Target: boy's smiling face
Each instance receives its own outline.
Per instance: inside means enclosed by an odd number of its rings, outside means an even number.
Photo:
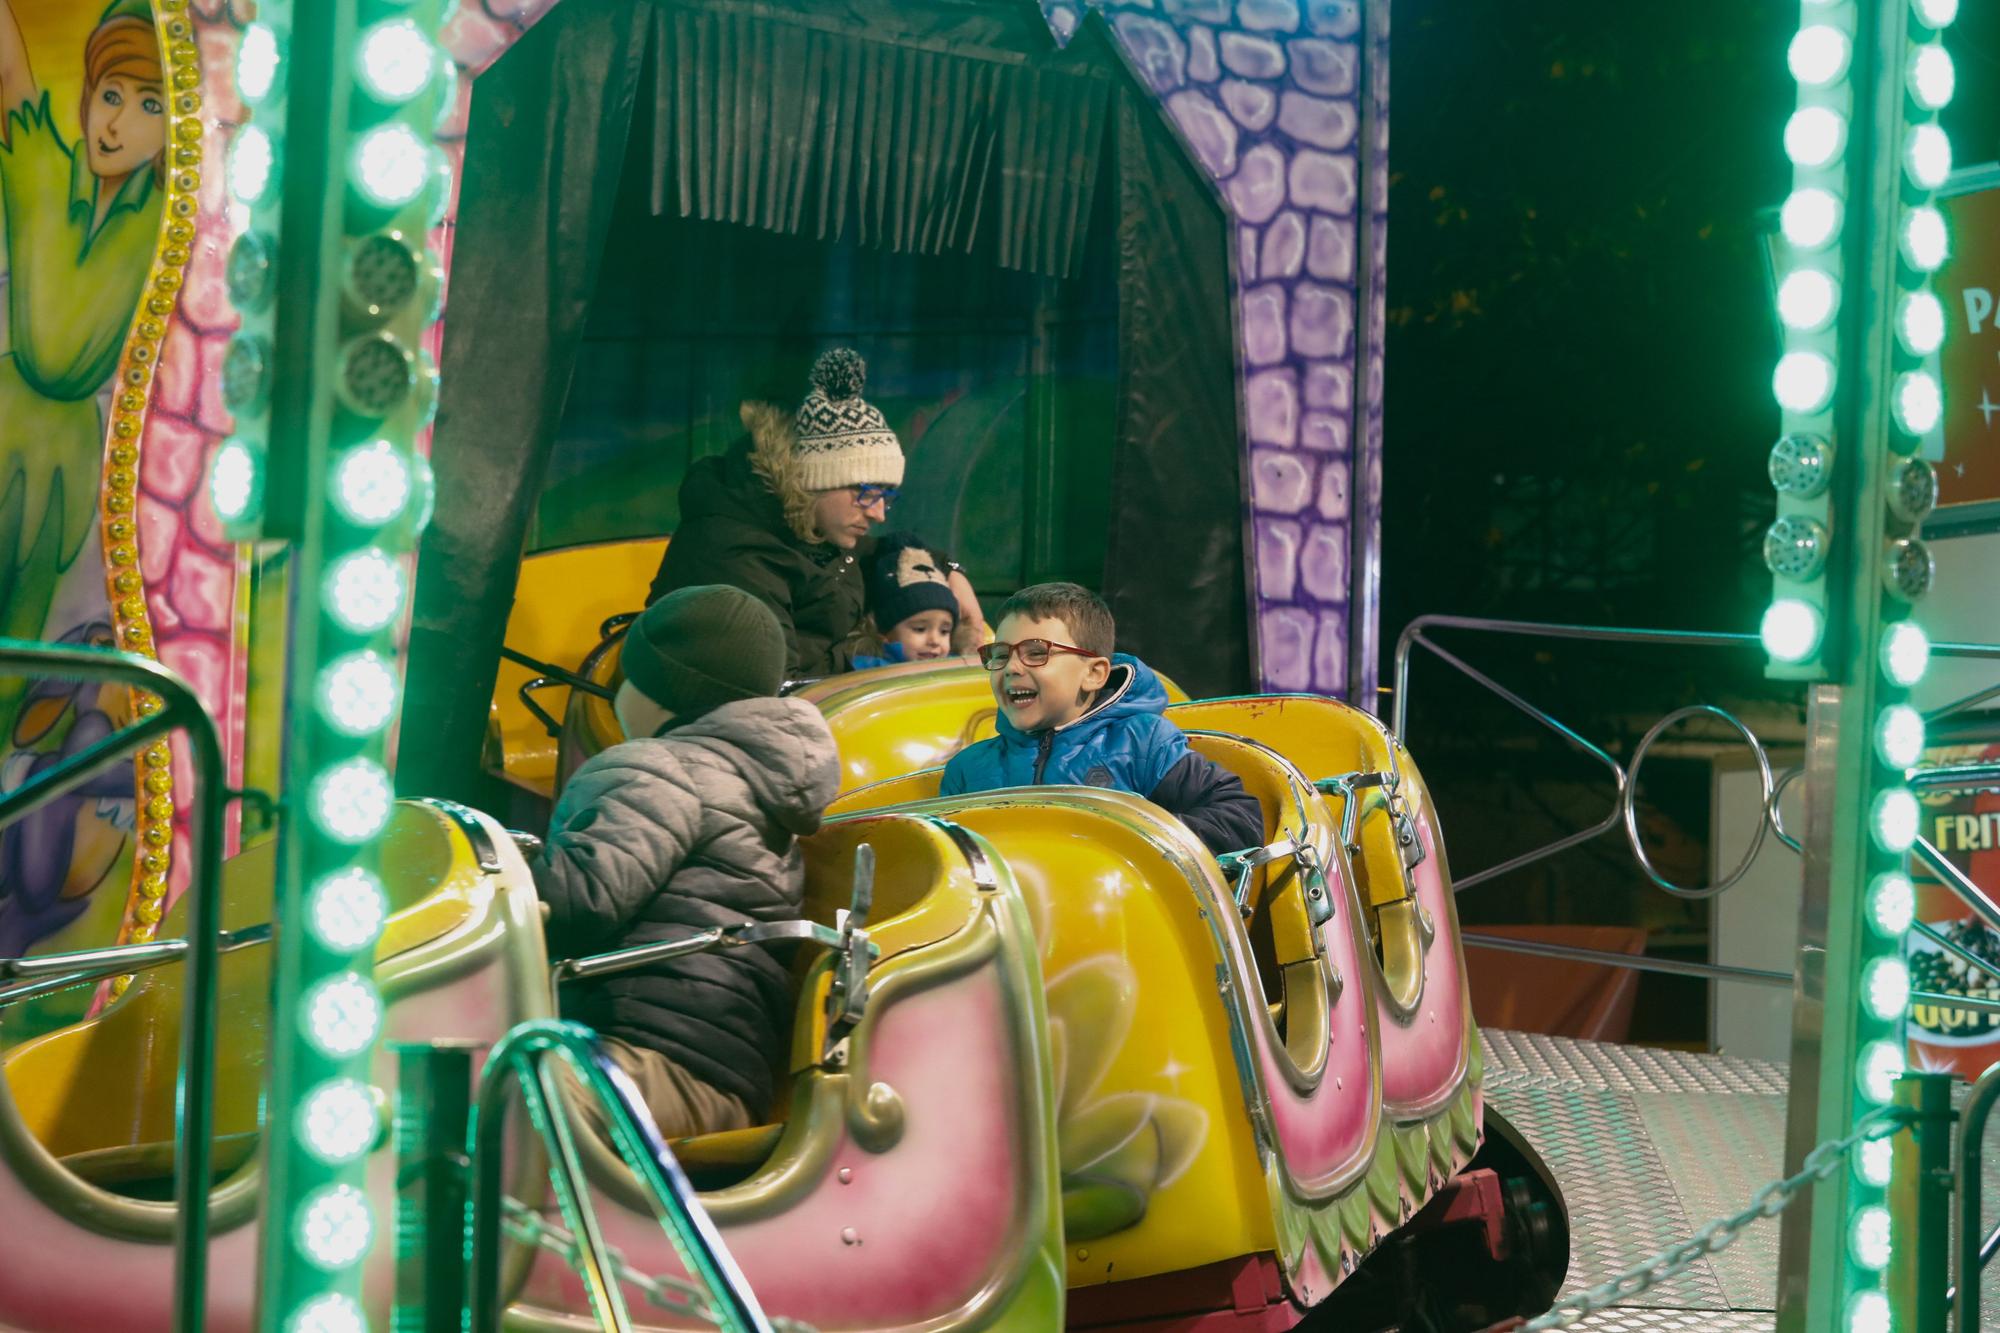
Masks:
[[[992,687],[1001,712],[1017,730],[1025,733],[1060,727],[1082,716],[1107,681],[1111,665],[1108,658],[1053,652],[1042,666],[1027,666],[1017,650],[1001,670],[990,672]],[[1058,644],[1075,645],[1075,638],[1063,619],[1031,618],[1017,613],[1005,617],[995,631],[997,641],[1017,645],[1035,638]]]

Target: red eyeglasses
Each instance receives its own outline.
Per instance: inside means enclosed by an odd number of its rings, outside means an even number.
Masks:
[[[1067,654],[1090,658],[1103,656],[1087,649],[1035,637],[1013,644],[998,641],[987,644],[980,649],[980,657],[985,669],[996,672],[1003,670],[1017,651],[1025,667],[1040,667],[1046,665],[1052,654]]]

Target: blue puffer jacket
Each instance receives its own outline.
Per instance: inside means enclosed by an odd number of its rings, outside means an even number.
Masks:
[[[1041,784],[1074,784],[1121,790],[1142,796],[1179,817],[1214,852],[1239,850],[1263,843],[1263,810],[1235,776],[1192,751],[1181,729],[1163,716],[1168,697],[1157,676],[1135,657],[1115,654],[1110,677],[1091,711],[1064,726],[1033,733],[1019,732],[1003,714],[997,721],[997,736],[961,751],[947,763],[939,794],[951,795]]]

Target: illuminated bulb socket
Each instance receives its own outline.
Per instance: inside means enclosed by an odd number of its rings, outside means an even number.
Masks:
[[[373,1239],[373,1219],[365,1195],[351,1185],[338,1184],[324,1187],[307,1196],[300,1208],[297,1242],[308,1259],[323,1269],[337,1271],[350,1267],[364,1257]]]
[[[229,150],[226,173],[230,194],[240,203],[254,206],[271,194],[278,174],[279,165],[277,151],[268,133],[257,125],[240,128]]]
[[[217,517],[228,530],[251,524],[261,509],[264,465],[262,451],[257,445],[240,437],[230,437],[219,446],[211,461],[208,481],[211,504]]]
[[[1906,294],[1899,302],[1896,325],[1898,337],[1906,351],[1919,358],[1928,357],[1939,350],[1945,335],[1946,323],[1943,305],[1931,291],[1919,291]]]
[[[1908,1008],[1911,988],[1909,970],[1901,958],[1878,958],[1870,963],[1863,973],[1863,996],[1868,1012],[1879,1021],[1893,1023],[1902,1020]]]
[[[1788,66],[1795,80],[1803,87],[1823,87],[1836,81],[1847,72],[1850,54],[1850,43],[1845,34],[1837,28],[1823,24],[1815,24],[1798,30],[1788,49]]]
[[[1919,602],[1927,595],[1934,577],[1934,562],[1926,544],[1914,537],[1890,541],[1883,572],[1886,590],[1893,596],[1912,604]]]
[[[1885,709],[1878,719],[1876,729],[1876,746],[1878,755],[1885,766],[1898,771],[1908,770],[1920,762],[1925,745],[1925,725],[1922,715],[1907,704],[1896,704]]]
[[[372,634],[390,625],[401,611],[406,593],[406,579],[400,564],[380,549],[371,547],[342,556],[327,569],[324,584],[328,611],[336,622],[354,634]]]
[[[1923,274],[1935,273],[1949,258],[1949,232],[1940,210],[1927,205],[1909,211],[1900,232],[1900,244],[1905,263],[1916,272]]]
[[[1942,395],[1937,379],[1927,371],[1905,372],[1896,380],[1893,395],[1893,412],[1898,426],[1905,438],[1893,441],[1892,446],[1904,453],[1913,452],[1921,440],[1938,427],[1942,412]]]
[[[360,416],[375,419],[386,417],[403,405],[416,384],[416,360],[392,334],[378,333],[357,338],[342,348],[339,371],[335,383],[337,395],[348,410]]]
[[[365,1051],[376,1040],[381,1024],[381,1002],[375,988],[359,975],[350,972],[339,974],[322,982],[307,994],[305,1006],[307,1033],[314,1046],[330,1059],[343,1060]]]
[[[1763,551],[1766,564],[1776,576],[1796,582],[1805,582],[1817,577],[1824,568],[1828,536],[1820,523],[1802,516],[1788,515],[1780,517],[1772,523],[1765,536]]]
[[[1924,123],[1913,128],[1905,145],[1905,167],[1911,183],[1921,190],[1934,191],[1944,185],[1950,174],[1952,166],[1952,152],[1949,139],[1940,126]]]
[[[342,296],[351,316],[370,321],[384,319],[409,304],[418,293],[422,277],[420,257],[401,232],[392,230],[361,237],[348,243],[342,277]]]
[[[277,90],[283,67],[279,41],[274,30],[265,22],[253,22],[245,27],[238,45],[235,72],[238,93],[247,104],[254,107],[269,99]]]
[[[316,1297],[303,1306],[286,1322],[286,1333],[368,1333],[367,1322],[358,1304],[349,1297],[337,1293]]]
[[[1797,111],[1789,118],[1784,131],[1784,144],[1787,155],[1798,166],[1812,168],[1825,166],[1839,156],[1845,145],[1847,126],[1845,118],[1828,107],[1807,107]]]
[[[1908,876],[1900,872],[1887,872],[1878,876],[1871,882],[1866,899],[1868,921],[1872,929],[1881,937],[1893,941],[1901,941],[1914,920],[1915,888]]]
[[[1825,492],[1830,484],[1832,462],[1830,445],[1823,438],[1815,435],[1786,435],[1772,447],[1768,465],[1769,475],[1774,488],[1781,494],[1800,499],[1816,498]]]
[[[357,46],[356,74],[369,96],[386,105],[400,105],[416,97],[429,86],[438,61],[436,49],[413,20],[403,18],[380,21],[364,31]]]
[[[1888,1185],[1892,1173],[1893,1147],[1889,1139],[1866,1139],[1858,1147],[1854,1158],[1856,1174],[1862,1183],[1882,1189]]]
[[[1785,354],[1780,360],[1773,375],[1773,389],[1776,400],[1786,410],[1804,415],[1823,410],[1832,396],[1834,382],[1833,365],[1823,354],[1809,351],[1796,351]]]
[[[1781,229],[1788,242],[1796,249],[1803,251],[1819,250],[1831,243],[1838,234],[1842,211],[1839,199],[1827,190],[1815,186],[1796,190],[1788,197],[1781,211],[1780,221]]]
[[[1903,855],[1915,843],[1920,827],[1920,811],[1916,799],[1908,788],[1892,787],[1878,793],[1871,808],[1871,830],[1875,841],[1880,849],[1892,855]]]
[[[1903,620],[1889,627],[1882,640],[1881,657],[1884,674],[1893,683],[1906,688],[1916,685],[1922,679],[1928,668],[1930,649],[1928,635],[1913,621]]]
[[[327,836],[343,843],[356,846],[377,836],[387,824],[393,807],[393,792],[385,770],[371,759],[359,757],[336,764],[319,774],[311,784],[313,818]]]
[[[336,1078],[321,1084],[309,1094],[298,1115],[298,1129],[308,1149],[325,1165],[337,1166],[352,1162],[367,1154],[382,1137],[381,1104],[370,1086],[352,1078]]]
[[[340,656],[322,668],[319,679],[319,705],[328,723],[343,734],[359,738],[373,735],[384,729],[393,718],[400,688],[393,668],[387,659],[369,649]]]
[[[1913,9],[1919,21],[1931,29],[1942,30],[1955,22],[1959,11],[1959,0],[1912,0]]]
[[[1800,269],[1789,274],[1780,285],[1777,295],[1777,306],[1781,320],[1787,327],[1800,332],[1813,332],[1824,328],[1831,322],[1838,307],[1839,293],[1837,285],[1827,273],[1816,269]]]
[[[1950,103],[1955,93],[1955,67],[1949,54],[1941,44],[1933,43],[1918,47],[1911,57],[1908,75],[1909,87],[1913,101],[1926,111],[1939,111]]]
[[[433,176],[433,150],[407,124],[389,121],[363,134],[355,146],[350,162],[351,178],[365,201],[382,208],[401,208],[416,199]]]
[[[1860,1090],[1866,1098],[1879,1104],[1886,1104],[1892,1099],[1895,1081],[1903,1074],[1906,1068],[1904,1053],[1899,1043],[1884,1040],[1871,1043],[1862,1049],[1858,1069]]]
[[[1767,609],[1760,625],[1760,635],[1766,651],[1774,661],[1787,664],[1803,662],[1817,650],[1823,630],[1823,620],[1817,608],[1797,598],[1784,598],[1774,602]]]
[[[337,508],[351,522],[364,527],[378,527],[396,518],[407,506],[413,485],[408,464],[387,440],[379,439],[353,448],[341,455],[335,466],[331,494]]]
[[[314,934],[329,951],[350,954],[372,946],[379,937],[387,916],[387,902],[381,883],[376,876],[363,868],[355,867],[326,876],[314,888],[309,909]]]
[[[1900,522],[1912,525],[1920,524],[1933,510],[1937,502],[1939,482],[1934,468],[1922,458],[1908,458],[1890,467],[1886,497],[1889,512]]]

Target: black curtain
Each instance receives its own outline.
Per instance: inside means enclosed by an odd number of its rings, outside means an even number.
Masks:
[[[437,488],[435,515],[422,543],[407,664],[405,742],[399,750],[397,781],[402,794],[444,796],[484,805],[478,764],[523,542],[572,373],[623,162],[651,10],[626,0],[567,0],[476,81],[471,110],[441,366],[443,381],[433,451]]]
[[[1155,103],[1133,87],[1122,94],[1117,111],[1119,322],[1118,420],[1112,471],[1111,528],[1104,588],[1118,622],[1120,645],[1168,674],[1197,698],[1245,692],[1253,685],[1244,547],[1244,505],[1238,423],[1227,223],[1219,200],[1168,130]]]

